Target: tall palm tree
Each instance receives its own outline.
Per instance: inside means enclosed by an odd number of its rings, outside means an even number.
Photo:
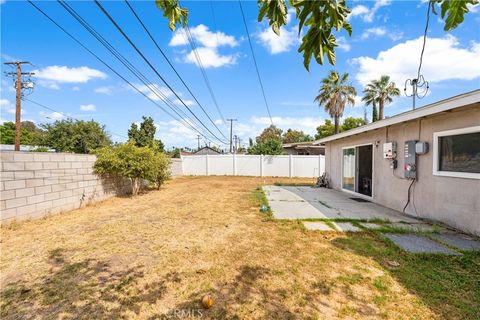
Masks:
[[[378,115],[376,106],[378,101],[377,94],[375,88],[374,81],[371,81],[371,83],[367,84],[363,91],[363,96],[361,100],[362,101],[367,105],[367,106],[372,105],[372,122],[374,122],[378,120]]]
[[[319,94],[315,97],[314,101],[318,103],[320,106],[324,106],[326,112],[334,119],[335,127],[335,134],[339,133],[339,120],[343,113],[346,105],[354,106],[355,102],[356,90],[348,81],[348,72],[341,75],[337,72],[332,70],[326,78],[322,79],[321,86],[319,90]]]
[[[390,77],[386,75],[382,75],[379,80],[372,80],[370,84],[367,85],[363,92],[364,92],[365,96],[361,99],[368,104],[369,100],[375,109],[375,103],[378,102],[379,108],[379,118],[381,121],[384,117],[384,108],[385,104],[389,104],[393,101],[393,97],[400,95],[400,90],[396,87],[395,83],[390,81]]]

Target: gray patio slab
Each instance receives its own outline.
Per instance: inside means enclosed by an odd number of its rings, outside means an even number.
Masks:
[[[334,224],[336,228],[338,231],[349,232],[359,232],[363,230],[354,225],[350,223],[346,222],[335,222]]]
[[[319,219],[323,219],[328,218],[324,214],[307,202],[289,201],[269,201],[269,204],[274,217],[277,219],[288,219],[292,220],[301,219],[312,219],[314,218]]]
[[[376,204],[371,202],[365,203],[361,203],[350,199],[351,195],[331,189],[293,186],[263,186],[264,190],[273,212],[274,216],[284,219],[321,218],[340,219],[338,218],[365,220],[380,219],[392,222],[401,222],[416,223],[420,221],[404,215],[396,211]],[[286,204],[282,205],[278,204],[273,204],[273,202],[281,202],[290,203],[303,201],[309,205],[296,205]],[[297,213],[291,210],[301,210]]]
[[[398,246],[404,250],[413,253],[432,253],[437,254],[456,255],[460,254],[436,242],[425,237],[409,234],[385,234],[386,237],[392,241]]]
[[[467,251],[472,250],[476,251],[480,251],[480,240],[463,234],[441,233],[442,234],[435,234],[431,236],[444,243],[457,248],[461,250]]]
[[[304,224],[304,225],[307,230],[318,231],[336,231],[333,229],[325,223],[323,222],[312,222],[306,221],[302,223]]]

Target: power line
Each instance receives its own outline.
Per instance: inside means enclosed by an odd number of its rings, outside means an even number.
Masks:
[[[245,16],[243,9],[243,7],[240,0],[238,0],[242,16],[243,21],[247,35],[248,40],[254,63],[257,75],[260,85],[264,100],[265,105],[270,119],[271,124],[273,125],[273,122],[268,103],[263,85],[259,71],[259,70],[254,52],[251,39],[249,33]]]
[[[64,2],[58,1],[61,6],[73,17],[109,51],[113,55],[131,72],[151,91],[161,100],[176,114],[184,121],[184,125],[189,126],[196,131],[198,131],[187,121],[181,118],[185,117],[192,121],[188,115],[186,115],[184,111],[179,108],[163,93],[151,82],[122,55],[102,36],[81,17],[74,9]],[[175,118],[178,121],[183,122]]]
[[[177,71],[164,52],[160,47],[155,39],[151,33],[133,8],[130,4],[128,0],[125,0],[125,2],[137,20],[145,31],[149,37],[153,42],[164,58],[175,73],[182,83],[199,106],[210,121],[222,135],[226,140],[226,137],[222,131],[218,127],[205,110],[201,103],[198,100],[191,90]],[[220,111],[217,105],[217,109],[222,117],[223,121],[223,117]]]
[[[187,126],[200,133],[192,124],[196,122],[188,116],[184,111],[177,106],[160,90],[150,81],[132,64],[101,35],[91,26],[71,7],[65,1],[58,1],[60,5],[86,29],[90,33],[113,55],[131,72],[151,91],[170,108],[173,112],[179,116],[181,120],[175,119],[181,123],[184,122],[183,125]],[[183,117],[188,118],[192,123],[182,118]]]
[[[160,74],[158,71],[145,56],[137,46],[133,42],[123,30],[101,4],[98,0],[94,0],[95,4],[99,7],[104,14],[122,35],[136,51],[154,72],[162,81],[168,88],[185,107],[209,133],[222,143],[225,143],[212,132],[196,115],[181,98],[176,92],[169,84]]]
[[[186,127],[190,127],[194,131],[198,132],[204,136],[204,134],[191,125],[189,122],[175,116],[166,110],[154,100],[144,92],[134,85],[107,63],[96,54],[88,48],[74,36],[59,24],[45,12],[33,3],[32,1],[28,0],[29,3],[37,10],[66,34],[79,45],[83,48],[114,73],[136,91],[152,102],[155,106],[180,123]]]
[[[45,12],[37,6],[30,0],[27,0],[32,6],[49,20],[55,25],[63,32],[66,34],[79,45],[93,56],[126,83],[139,93],[149,100],[156,106],[168,115],[174,119],[178,121],[184,125],[181,120],[177,119],[176,117],[166,110],[160,105],[145,93],[129,81],[102,59],[87,47],[80,41],[59,24]],[[190,125],[194,131],[198,132],[208,140],[210,140],[204,136],[205,135],[190,124],[191,123],[185,122]]]
[[[222,113],[210,82],[200,56],[194,39],[192,35],[188,26],[186,26],[185,31],[186,36],[187,34],[187,39],[191,47],[193,52],[199,68],[204,79],[204,81],[209,91],[210,95],[219,114],[224,124],[226,123],[225,119]],[[217,40],[218,42],[218,37]]]
[[[28,101],[47,110],[58,113],[65,117],[70,118],[77,121],[81,121],[81,120],[76,118],[70,117],[63,112],[61,111],[56,110],[50,107],[32,100],[27,98],[23,98],[23,100]],[[114,132],[112,132],[110,133],[116,136],[128,139],[128,137]]]

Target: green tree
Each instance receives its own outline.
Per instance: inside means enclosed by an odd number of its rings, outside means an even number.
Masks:
[[[111,178],[126,178],[130,179],[132,188],[132,195],[137,195],[141,188],[144,180],[155,183],[158,189],[164,181],[169,178],[169,160],[164,154],[154,152],[150,147],[136,147],[132,141],[111,147],[104,147],[96,151],[97,159],[94,165],[94,172],[99,175]]]
[[[378,117],[381,121],[384,117],[384,105],[393,102],[393,97],[400,96],[400,90],[396,87],[395,83],[390,81],[390,77],[386,75],[382,75],[379,80],[372,80],[363,90],[364,95],[361,99],[368,105],[372,104],[374,108],[372,112],[372,121],[373,123],[374,114],[376,107],[377,102],[379,106],[379,115]]]
[[[331,120],[330,119],[326,119],[324,125],[321,125],[317,127],[317,134],[315,134],[315,139],[320,139],[335,134],[335,127]]]
[[[273,125],[270,126],[264,129],[260,135],[256,137],[256,141],[257,143],[264,142],[271,140],[275,140],[282,141],[282,130]]]
[[[21,121],[20,142],[23,145],[39,145],[42,143],[42,139],[43,131],[37,127],[33,122],[29,121]],[[15,124],[12,122],[6,122],[0,125],[0,144],[15,144]]]
[[[279,155],[283,153],[283,148],[282,143],[280,140],[271,138],[273,139],[258,142],[253,146],[247,149],[249,154],[260,155]]]
[[[320,106],[324,106],[326,112],[334,119],[335,127],[335,133],[339,133],[340,128],[339,125],[339,120],[343,113],[346,105],[350,105],[354,106],[355,102],[356,90],[348,81],[348,72],[341,75],[337,72],[332,70],[326,78],[322,79],[322,84],[319,90],[319,94],[315,97],[314,101],[317,102]]]
[[[314,1],[294,0],[288,0],[289,6],[295,9],[296,17],[298,21],[298,35],[303,34],[301,46],[297,49],[299,53],[303,53],[303,60],[304,66],[308,70],[312,55],[318,64],[323,65],[325,54],[330,64],[334,65],[336,61],[335,49],[338,45],[334,33],[344,29],[351,37],[352,27],[348,22],[348,16],[351,11],[347,6],[345,0]],[[467,6],[477,4],[479,0],[430,0],[428,4],[436,15],[435,4],[441,7],[441,18],[445,20],[444,31],[449,31],[457,27],[464,19],[464,15],[469,11]],[[274,32],[280,37],[281,27],[286,25],[288,12],[287,0],[257,0],[259,10],[258,19],[259,23],[266,19]],[[158,8],[163,11],[163,15],[168,19],[169,28],[174,31],[178,23],[185,27],[188,21],[188,9],[180,7],[180,0],[154,0]]]
[[[43,141],[43,145],[54,149],[58,152],[91,153],[96,149],[112,144],[110,138],[106,131],[105,127],[93,120],[88,121],[68,119],[66,120],[58,120],[53,123],[41,125],[45,130]]]
[[[341,132],[345,131],[362,126],[366,124],[364,119],[362,118],[346,117],[348,118],[345,118],[343,123],[341,127]]]
[[[156,127],[152,118],[143,116],[142,118],[143,120],[139,128],[136,123],[132,123],[128,133],[129,140],[134,142],[135,146],[140,147],[150,147],[159,152],[164,152],[164,145],[162,141],[155,139]]]
[[[288,129],[287,131],[283,133],[282,139],[283,143],[290,143],[303,142],[312,141],[313,140],[311,136],[307,134],[306,134],[302,131],[295,130],[291,129]]]

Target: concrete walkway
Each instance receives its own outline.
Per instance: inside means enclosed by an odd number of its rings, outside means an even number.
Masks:
[[[263,189],[275,219],[305,220],[312,219],[324,219],[329,221],[302,221],[307,230],[322,232],[359,232],[367,230],[379,230],[391,241],[404,250],[413,253],[427,253],[457,255],[462,251],[480,250],[480,240],[460,233],[407,216],[397,211],[369,202],[358,202],[354,200],[355,196],[334,190],[322,188],[287,186],[264,186]],[[367,220],[371,222],[353,222],[332,221],[336,219]]]
[[[321,188],[286,186],[264,186],[263,189],[273,213],[274,217],[278,219],[347,219],[366,220],[379,219],[391,222],[422,223],[421,221],[407,216],[396,211],[376,204],[371,202],[359,202],[352,200],[355,196],[329,189]]]

